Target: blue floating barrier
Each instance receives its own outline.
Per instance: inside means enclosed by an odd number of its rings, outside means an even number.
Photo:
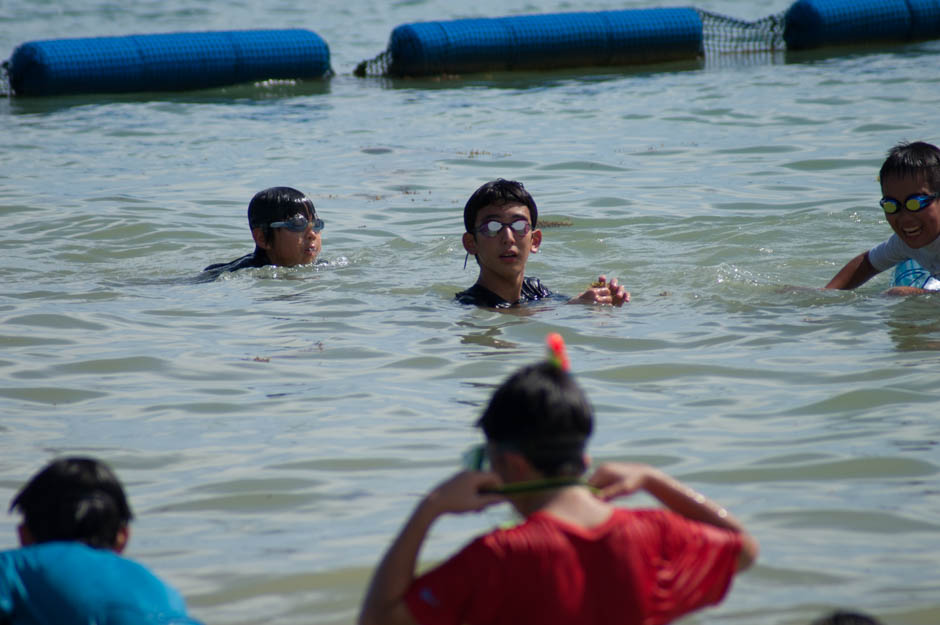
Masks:
[[[329,49],[325,41],[312,31],[300,29],[178,33],[33,41],[18,46],[9,62],[9,80],[13,92],[18,95],[46,95],[111,92],[170,91],[206,88],[269,79],[298,79],[323,77],[331,72]]]
[[[911,30],[910,39],[915,40],[929,39],[940,37],[940,0],[906,0],[911,13]]]
[[[884,41],[908,41],[918,39],[934,38],[940,36],[940,0],[798,0],[786,11],[784,37],[787,47],[794,50],[815,48],[830,45],[857,44]]]
[[[486,18],[404,24],[395,28],[390,37],[387,74],[402,76],[415,76],[515,70],[536,70],[586,66],[607,66],[668,61],[695,58],[703,54],[703,30],[699,13],[693,8],[664,8],[519,16],[498,18]]]

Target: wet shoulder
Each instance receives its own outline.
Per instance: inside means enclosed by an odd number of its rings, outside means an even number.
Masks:
[[[253,268],[262,267],[270,264],[266,254],[255,251],[229,262],[212,264],[204,268],[202,273],[198,281],[211,281],[215,279],[223,273],[236,271],[247,268]]]
[[[494,308],[509,308],[511,304],[486,288],[476,284],[466,290],[455,294],[455,301],[460,304]]]

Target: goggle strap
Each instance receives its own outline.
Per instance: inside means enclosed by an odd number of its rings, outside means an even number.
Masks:
[[[583,486],[588,488],[591,492],[596,494],[599,490],[595,487],[591,486],[582,478],[562,477],[564,478],[550,478],[535,480],[510,483],[498,487],[482,489],[480,492],[486,494],[515,494],[555,489],[570,486]]]

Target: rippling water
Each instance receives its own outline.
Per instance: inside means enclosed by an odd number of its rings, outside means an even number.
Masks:
[[[940,42],[798,54],[737,57],[618,71],[575,71],[405,82],[352,78],[354,64],[381,52],[394,25],[424,19],[654,6],[659,3],[479,2],[472,8],[442,0],[389,3],[353,0],[336,9],[302,3],[140,2],[129,8],[91,0],[69,4],[16,0],[0,5],[0,57],[30,39],[187,30],[308,27],[330,43],[336,77],[324,82],[235,87],[191,93],[0,100],[0,319],[0,499],[5,503],[28,476],[56,453],[91,453],[110,461],[127,483],[138,517],[129,552],[182,589],[196,615],[210,623],[351,623],[372,568],[420,493],[454,469],[462,450],[480,437],[471,426],[493,387],[518,366],[541,357],[544,334],[559,330],[569,343],[573,365],[598,411],[593,457],[652,462],[733,509],[763,544],[760,564],[738,579],[726,602],[688,622],[797,625],[837,605],[867,610],[896,625],[926,625],[940,622],[940,486],[938,482],[940,319],[936,297],[885,298],[886,275],[850,294],[817,291],[849,258],[887,237],[875,177],[887,147],[901,139],[937,141]],[[525,181],[546,219],[571,225],[550,227],[530,269],[556,291],[576,294],[600,272],[622,277],[634,296],[623,310],[557,305],[510,315],[455,306],[451,295],[474,281],[460,245],[462,203],[480,183],[500,176]],[[244,208],[255,190],[283,183],[310,193],[325,222],[323,266],[244,271],[207,285],[191,282],[200,268],[250,251]],[[424,552],[426,562],[446,555],[469,537],[509,515],[505,509],[440,522]],[[787,2],[701,1],[697,7],[750,20],[783,10]],[[16,517],[1,517],[0,545],[13,546]]]

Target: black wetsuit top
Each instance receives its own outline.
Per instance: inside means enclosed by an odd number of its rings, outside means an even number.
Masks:
[[[543,285],[537,277],[524,277],[519,300],[513,303],[507,301],[483,286],[476,284],[466,290],[455,294],[455,300],[461,304],[497,308],[509,308],[517,304],[523,304],[533,302],[557,296]]]
[[[230,262],[222,263],[212,264],[204,268],[202,278],[208,281],[213,280],[223,273],[227,272],[231,272],[246,268],[254,268],[261,267],[273,264],[264,250],[256,247],[255,251]]]

